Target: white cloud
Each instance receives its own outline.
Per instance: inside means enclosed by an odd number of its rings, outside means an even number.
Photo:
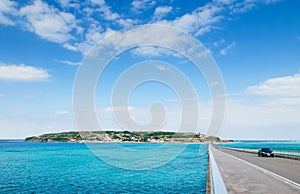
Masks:
[[[252,86],[247,89],[247,93],[252,94],[267,96],[296,96],[300,97],[300,74],[294,74],[296,75],[274,78],[267,80],[260,84],[253,86]]]
[[[152,46],[144,46],[142,47],[138,47],[132,50],[131,52],[133,55],[147,57],[154,57],[167,56],[171,56],[179,58],[182,58],[182,56],[171,50],[164,48]]]
[[[120,17],[119,14],[112,12],[110,7],[108,6],[107,5],[104,0],[90,0],[90,2],[94,5],[98,7],[99,8],[95,10],[103,13],[103,17],[107,20],[111,21],[115,20]]]
[[[0,80],[7,81],[29,81],[27,82],[36,81],[43,81],[48,80],[50,76],[46,70],[38,68],[31,66],[27,66],[23,64],[21,65],[12,65],[0,64]]]
[[[169,69],[167,65],[159,64],[160,63],[155,63],[156,70],[157,69],[160,71],[168,71]]]
[[[98,6],[101,6],[105,4],[105,1],[103,0],[90,0],[91,3]]]
[[[247,11],[259,4],[265,4],[277,2],[277,0],[263,0],[265,1],[255,0],[240,1],[230,0],[216,0],[203,6],[197,8],[191,13],[186,13],[172,20],[164,20],[162,19],[174,9],[170,6],[155,6],[157,3],[153,0],[133,0],[131,4],[131,10],[137,13],[153,8],[153,15],[149,16],[153,20],[146,19],[130,18],[124,13],[120,14],[116,12],[103,0],[89,0],[88,3],[81,4],[76,0],[55,0],[61,5],[57,8],[49,4],[45,1],[38,0],[34,0],[28,4],[21,7],[15,2],[8,0],[2,0],[0,3],[0,23],[8,25],[19,25],[24,29],[34,33],[43,39],[61,44],[65,48],[69,50],[82,52],[84,54],[98,41],[111,31],[121,28],[127,28],[139,24],[143,24],[147,22],[151,23],[155,22],[172,26],[197,36],[203,35],[215,29],[218,29],[218,24],[225,16],[222,11],[228,9],[233,13]],[[76,14],[69,12],[74,9],[77,10]]]
[[[64,43],[63,46],[65,48],[72,51],[79,51],[78,47],[75,46],[69,43]]]
[[[134,0],[131,4],[132,6],[131,10],[135,12],[140,12],[140,11],[149,9],[153,7],[156,3],[154,0]]]
[[[167,21],[165,20],[157,23],[159,23],[166,24],[182,30],[189,33],[192,33],[198,36],[202,35],[205,33],[210,31],[210,30],[215,27],[213,25],[220,21],[224,17],[219,14],[222,10],[222,8],[220,7],[215,6],[211,4],[207,4],[201,7],[200,7],[195,10],[190,14],[186,14],[171,21]]]
[[[226,55],[229,50],[236,46],[236,42],[234,40],[233,42],[226,46],[225,48],[221,49],[220,54],[222,55]]]
[[[75,18],[71,13],[62,12],[57,9],[53,7],[48,6],[48,4],[39,0],[35,0],[32,5],[28,5],[20,9],[20,15],[26,18],[25,28],[35,33],[42,38],[51,41],[59,43],[64,43],[68,41],[73,38],[71,31],[77,27]]]
[[[104,34],[104,30],[101,26],[96,24],[92,24],[85,35],[87,41],[92,45],[94,44],[103,38]]]
[[[282,0],[264,0],[264,3],[267,4],[276,3]]]
[[[277,98],[274,100],[270,100],[265,104],[267,104],[273,107],[280,107],[295,106],[299,106],[300,104],[300,98],[296,96],[297,97],[283,97]]]
[[[107,112],[122,111],[126,111],[133,110],[133,107],[129,106],[116,106],[114,107],[105,107],[103,110]]]
[[[67,110],[58,110],[57,112],[56,110],[56,115],[62,116],[70,114],[69,113],[69,111]]]
[[[66,8],[72,7],[75,8],[79,9],[80,6],[76,0],[57,0],[61,6],[61,7]]]
[[[153,17],[154,20],[160,20],[172,11],[172,7],[168,6],[163,6],[165,7],[157,7],[155,10]]]
[[[1,94],[0,92],[0,97],[4,97],[5,95],[6,94]]]
[[[112,21],[118,19],[120,17],[119,14],[112,12],[108,7],[104,7],[102,11],[104,12],[104,17],[107,21],[108,20]]]
[[[215,0],[212,2],[216,3],[225,4],[230,4],[234,3],[235,0]]]
[[[57,0],[62,7],[68,7],[68,6],[70,2],[70,0]]]
[[[134,55],[148,57],[166,56],[170,56],[179,58],[183,58],[183,56],[191,55],[196,56],[200,58],[205,57],[210,54],[210,51],[205,49],[204,47],[195,48],[190,46],[195,44],[197,40],[188,38],[188,36],[184,35],[184,32],[175,30],[168,29],[168,26],[156,25],[145,25],[147,26],[142,26],[136,30],[120,32],[115,32],[114,38],[106,39],[106,46],[101,45],[96,49],[101,49],[105,48],[107,52],[113,52],[119,49],[127,49],[129,45],[131,48],[133,44],[134,45],[146,45],[144,46],[139,46],[129,51]],[[161,46],[150,46],[154,44]],[[166,33],[168,34],[166,37]],[[143,34],[143,36],[140,35]]]
[[[281,0],[244,0],[246,1],[236,2],[238,3],[233,3],[230,5],[231,13],[231,14],[240,13],[246,12],[256,7],[257,7],[257,5],[262,3],[265,4],[270,4],[279,2]],[[223,0],[225,1],[227,0]]]
[[[0,3],[0,24],[10,25],[14,25],[15,23],[10,17],[17,14],[16,5],[18,5],[14,2],[9,0],[1,0]]]
[[[254,1],[243,1],[235,4],[233,4],[230,6],[231,12],[232,14],[239,13],[247,12],[248,11],[252,9],[256,6],[256,2]]]
[[[116,31],[109,29],[108,27],[105,31],[100,25],[93,23],[95,24],[91,24],[85,35],[85,40],[77,44],[75,44],[75,47],[84,54],[85,54],[99,41],[103,39],[107,36]]]
[[[76,62],[65,60],[59,60],[59,62],[72,66],[77,66],[81,64],[81,62]]]
[[[218,81],[213,81],[215,82],[212,82],[208,85],[212,86],[215,86],[220,84],[220,82]]]
[[[253,86],[247,88],[245,92],[237,96],[232,96],[227,99],[226,121],[224,125],[224,129],[222,135],[227,138],[244,139],[296,139],[300,134],[300,122],[299,118],[300,110],[300,74],[296,74],[291,76],[287,76],[269,79],[260,84]]]
[[[214,26],[213,25],[209,25],[204,27],[203,27],[198,30],[195,34],[197,36],[201,36],[209,32],[213,29],[214,29]]]
[[[225,42],[225,38],[224,40],[223,38],[213,43],[215,47],[219,47],[219,46],[224,44]]]
[[[299,125],[300,127],[299,113],[300,107],[299,98],[292,101],[290,99],[286,99],[282,101],[282,99],[273,99],[266,98],[258,100],[254,100],[246,96],[245,98],[241,98],[237,100],[231,98],[227,99],[226,118],[222,132],[222,137],[232,139],[297,139],[300,135]]]
[[[138,23],[138,20],[134,20],[129,18],[125,19],[123,18],[119,18],[117,21],[117,23],[123,27],[124,28],[130,27]]]

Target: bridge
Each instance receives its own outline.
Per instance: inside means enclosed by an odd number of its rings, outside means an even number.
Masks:
[[[232,150],[217,146],[210,145],[209,148],[210,183],[210,188],[207,193],[223,194],[230,193],[300,193],[300,160],[295,160],[275,157],[273,158],[257,157],[257,154],[243,152],[235,150]]]

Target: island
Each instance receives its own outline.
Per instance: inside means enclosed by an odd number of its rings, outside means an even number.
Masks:
[[[204,134],[188,133],[170,132],[158,131],[154,132],[146,131],[134,131],[136,132],[128,131],[80,131],[82,132],[70,131],[72,132],[51,133],[38,136],[27,137],[24,141],[33,142],[85,142],[90,143],[113,142],[126,142],[139,143],[137,142],[146,143],[156,143],[160,142],[181,143],[198,143],[210,141],[219,142],[223,141],[220,138],[212,136],[205,136]]]

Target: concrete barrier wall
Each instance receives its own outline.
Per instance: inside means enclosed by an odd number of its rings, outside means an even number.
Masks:
[[[220,173],[217,165],[213,155],[211,151],[212,144],[209,144],[209,158],[210,166],[210,183],[211,189],[210,189],[212,194],[227,194],[227,190],[223,181],[222,177]]]

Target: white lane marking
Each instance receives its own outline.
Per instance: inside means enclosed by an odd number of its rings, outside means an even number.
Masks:
[[[275,178],[288,184],[300,190],[300,184],[297,183],[293,181],[281,176],[277,174],[267,170],[263,168],[251,163],[237,157],[230,154],[226,153],[222,151],[221,152],[231,157],[236,159],[249,165],[265,173],[270,175]],[[219,149],[218,151],[220,151]]]

